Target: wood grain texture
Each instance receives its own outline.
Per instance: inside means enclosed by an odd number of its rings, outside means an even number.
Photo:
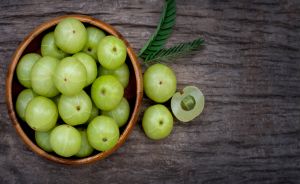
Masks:
[[[17,46],[30,31],[39,24],[59,15],[75,13],[87,14],[113,25],[123,34],[137,53],[154,30],[159,19],[163,2],[159,0],[94,0],[80,1],[54,0],[50,1],[42,0],[23,1],[13,0],[5,0],[0,3],[0,82],[0,119],[0,183],[154,183],[198,183],[213,184],[236,183],[251,184],[255,183],[264,184],[278,183],[295,184],[300,182],[300,24],[300,0],[255,0],[251,1],[217,0],[177,0],[177,20],[174,31],[168,45],[202,36],[206,39],[206,48],[168,64],[177,74],[179,90],[186,85],[195,85],[202,89],[206,97],[206,105],[202,115],[189,124],[175,123],[173,132],[167,139],[157,142],[146,139],[139,124],[135,127],[127,142],[116,152],[108,158],[94,164],[76,167],[64,166],[47,161],[28,150],[16,133],[8,117],[5,102],[5,78],[10,59]],[[152,103],[145,98],[143,109]]]

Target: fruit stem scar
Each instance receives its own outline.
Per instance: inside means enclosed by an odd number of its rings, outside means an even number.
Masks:
[[[103,138],[102,141],[105,142],[107,141],[107,138]]]
[[[182,109],[187,110],[185,111],[189,111],[191,110],[195,107],[196,103],[194,97],[190,95],[186,96],[181,102],[181,105]]]
[[[75,34],[75,30],[73,30],[72,33]]]
[[[79,109],[81,109],[79,105],[77,107],[76,105],[76,110],[79,111],[81,110]]]
[[[114,46],[112,50],[114,51],[112,52],[114,52],[118,51],[117,50],[116,46],[115,48]]]
[[[160,125],[163,125],[163,121],[161,119],[159,122]]]

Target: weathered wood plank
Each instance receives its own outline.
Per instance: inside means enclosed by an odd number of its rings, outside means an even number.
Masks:
[[[5,103],[5,77],[10,58],[20,42],[33,28],[46,21],[59,15],[74,13],[87,14],[105,21],[115,26],[129,41],[137,52],[155,29],[163,3],[159,0],[132,0],[68,1],[64,0],[40,1],[36,0],[30,1],[5,0],[0,3],[0,82],[0,124],[0,183],[154,183],[250,183],[300,183],[300,64],[300,2],[296,0],[268,0],[246,1],[220,0],[215,1],[201,0],[177,0],[178,15],[175,28],[168,45],[202,36],[206,41],[206,47],[202,50],[169,63],[178,77],[179,88],[192,84],[202,89],[206,96],[206,106],[202,115],[187,126],[176,122],[172,135],[163,141],[155,142],[145,138],[140,125],[136,126],[125,145],[110,157],[94,164],[77,167],[62,166],[45,160],[28,150],[17,135],[7,115]],[[143,109],[152,103],[145,98]]]

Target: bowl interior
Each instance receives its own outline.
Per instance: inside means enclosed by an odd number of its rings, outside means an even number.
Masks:
[[[94,151],[92,155],[88,157],[84,158],[79,158],[75,157],[65,158],[58,155],[53,152],[48,153],[39,148],[36,144],[34,136],[34,131],[22,120],[16,115],[16,113],[12,113],[13,116],[12,121],[17,120],[14,124],[20,125],[21,130],[16,130],[25,132],[22,134],[19,133],[23,140],[26,139],[25,143],[28,143],[28,139],[33,143],[28,146],[40,155],[48,159],[56,161],[61,163],[72,164],[77,164],[88,163],[97,160],[101,159],[107,156],[117,149],[124,142],[137,120],[138,113],[138,109],[141,99],[142,91],[141,93],[141,89],[140,75],[141,77],[140,68],[138,62],[134,54],[127,41],[115,30],[110,26],[98,20],[85,16],[77,16],[66,16],[62,17],[52,20],[51,24],[43,24],[45,25],[41,32],[34,37],[23,50],[19,48],[16,52],[21,52],[18,57],[14,57],[15,60],[19,60],[22,56],[28,53],[34,52],[40,54],[40,49],[41,41],[44,35],[54,30],[56,25],[58,21],[66,17],[74,17],[78,19],[86,25],[84,26],[92,26],[97,27],[105,31],[107,35],[113,35],[118,37],[124,41],[127,46],[127,54],[126,63],[129,67],[130,73],[129,83],[124,92],[124,96],[128,101],[130,105],[131,112],[130,113],[130,117],[127,124],[120,128],[120,137],[119,141],[115,147],[110,150],[103,152]],[[13,106],[13,111],[15,112],[15,105],[18,95],[24,88],[18,81],[16,75],[15,66],[9,66],[14,67],[13,70],[11,85],[11,98]],[[86,87],[84,90],[90,95],[90,87]],[[97,64],[99,67],[99,63],[97,60]],[[31,35],[34,34],[34,30]]]

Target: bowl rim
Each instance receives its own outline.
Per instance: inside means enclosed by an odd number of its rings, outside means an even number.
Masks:
[[[14,53],[8,68],[6,79],[6,101],[8,113],[12,123],[16,130],[19,135],[27,147],[29,147],[32,151],[45,158],[52,161],[59,163],[71,165],[75,165],[86,164],[94,162],[103,159],[111,154],[119,148],[125,141],[129,135],[136,123],[138,119],[139,112],[143,96],[143,87],[142,72],[141,67],[137,58],[132,48],[126,39],[115,29],[110,25],[102,21],[97,19],[90,16],[78,14],[71,14],[57,17],[49,20],[43,23],[30,32],[20,44]],[[79,20],[84,23],[87,23],[103,30],[110,34],[115,36],[123,40],[126,45],[127,49],[127,53],[131,61],[134,70],[134,74],[136,79],[136,96],[134,108],[132,114],[128,123],[126,127],[120,137],[117,144],[111,149],[107,151],[96,154],[85,158],[71,159],[59,157],[46,152],[36,145],[26,134],[23,130],[17,118],[14,110],[14,106],[12,98],[12,86],[13,78],[18,61],[29,44],[40,34],[52,27],[65,18],[74,18]]]

